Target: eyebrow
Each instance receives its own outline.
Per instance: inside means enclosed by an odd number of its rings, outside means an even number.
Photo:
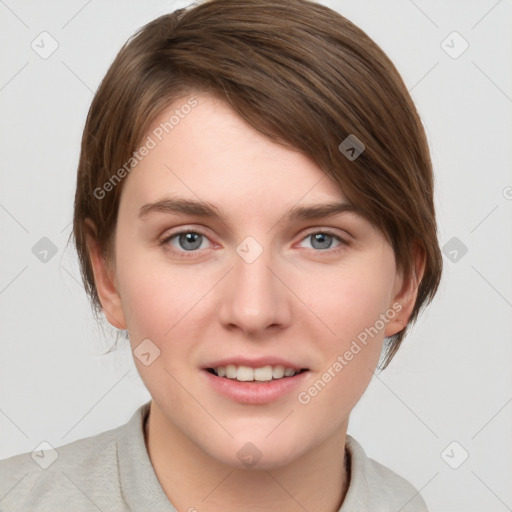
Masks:
[[[139,218],[143,218],[151,213],[156,212],[176,214],[187,214],[207,218],[211,218],[219,220],[225,223],[225,215],[223,215],[219,208],[207,202],[180,198],[168,198],[143,205],[139,211]],[[292,221],[316,219],[335,216],[347,212],[358,213],[358,210],[349,202],[342,201],[335,203],[326,203],[307,206],[296,206],[285,213],[280,221]]]

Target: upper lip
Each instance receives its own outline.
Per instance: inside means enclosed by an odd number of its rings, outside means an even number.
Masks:
[[[209,363],[204,366],[204,369],[223,367],[230,365],[243,366],[254,368],[258,368],[266,366],[282,366],[285,368],[291,368],[297,370],[297,371],[308,368],[306,366],[291,362],[279,357],[271,357],[247,358],[238,356],[236,357],[228,357]]]

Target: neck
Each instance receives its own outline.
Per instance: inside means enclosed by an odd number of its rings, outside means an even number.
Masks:
[[[287,465],[270,469],[239,469],[222,463],[203,451],[169,421],[152,400],[144,433],[147,449],[156,474],[164,492],[177,510],[191,512],[229,512],[243,510],[249,512],[260,512],[278,509],[282,512],[295,511],[300,509],[312,512],[338,512],[347,491],[349,480],[348,462],[345,453],[346,425],[342,432],[338,432],[313,450],[302,455]]]

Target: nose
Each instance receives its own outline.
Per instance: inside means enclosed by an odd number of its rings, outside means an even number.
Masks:
[[[269,251],[264,250],[254,261],[249,262],[235,252],[233,256],[233,268],[224,281],[220,299],[219,318],[224,327],[233,330],[238,329],[246,336],[258,337],[263,335],[267,332],[283,329],[289,325],[291,320],[291,296],[281,278],[279,270],[273,262]]]

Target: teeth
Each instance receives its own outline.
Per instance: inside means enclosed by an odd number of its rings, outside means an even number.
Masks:
[[[265,382],[293,376],[299,372],[292,368],[286,368],[280,365],[273,366],[269,365],[257,368],[253,368],[241,365],[239,366],[231,364],[230,365],[214,368],[215,373],[220,377],[225,377],[231,379],[235,379],[239,381],[246,382],[254,381]]]
[[[285,368],[282,366],[274,366],[272,370],[272,375],[274,379],[278,379],[283,377],[285,372]]]
[[[254,379],[254,369],[249,367],[241,366],[239,366],[237,370],[236,377],[237,380],[242,381],[253,381]]]
[[[272,366],[268,365],[263,367],[254,369],[254,380],[261,381],[268,381],[272,380],[273,374],[272,370]]]
[[[226,377],[232,379],[236,379],[237,377],[237,367],[234,365],[227,365],[225,371],[226,369]]]

